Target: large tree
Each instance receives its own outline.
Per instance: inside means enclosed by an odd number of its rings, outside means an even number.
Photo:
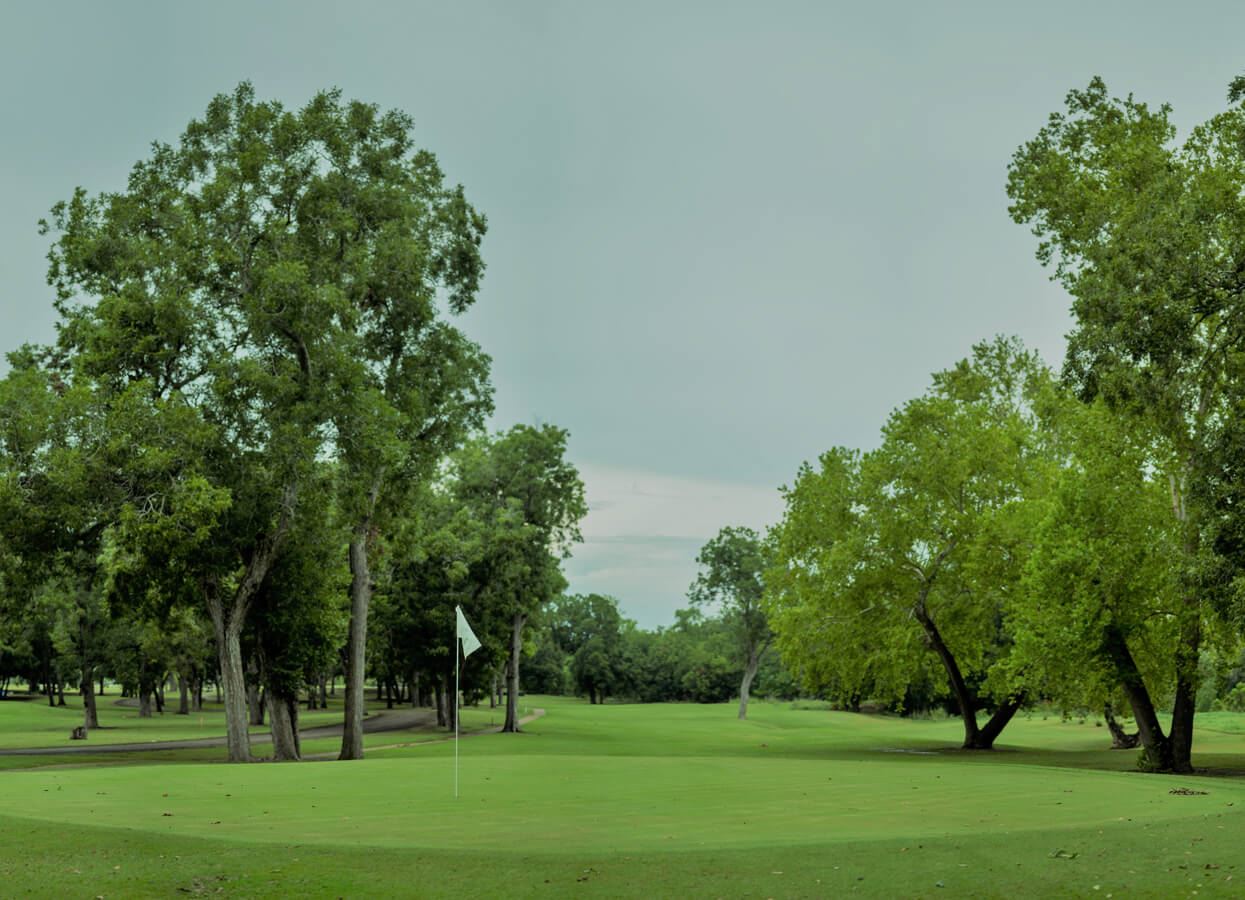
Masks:
[[[865,692],[898,701],[910,684],[926,680],[930,665],[940,665],[963,722],[965,749],[988,749],[1020,706],[1023,692],[997,675],[1011,643],[1002,615],[1006,594],[1020,578],[1020,550],[1005,526],[1005,514],[1027,492],[1033,459],[1041,452],[1027,398],[1045,375],[1035,357],[1010,340],[976,346],[972,359],[936,376],[932,390],[895,411],[884,429],[882,446],[864,455],[841,449],[824,454],[817,469],[804,465],[794,486],[786,491],[787,511],[774,532],[775,558],[766,580],[766,606],[785,660],[802,668],[806,679],[846,700]],[[991,700],[995,711],[986,724],[978,725],[977,712]]]
[[[1049,468],[1050,487],[1025,505],[1026,531],[1032,544],[1021,586],[1008,597],[1007,613],[1015,644],[1008,663],[1032,690],[1070,705],[1108,706],[1121,692],[1138,726],[1142,769],[1163,771],[1171,769],[1171,742],[1159,722],[1158,711],[1172,695],[1175,672],[1170,647],[1179,635],[1179,618],[1168,612],[1180,603],[1180,532],[1170,514],[1168,485],[1155,474],[1156,438],[1109,411],[1101,400],[1089,405],[1056,401],[1045,420],[1059,450],[1058,464]]]
[[[1173,449],[1170,459],[1160,461],[1168,489],[1170,512],[1179,530],[1181,599],[1173,611],[1178,628],[1171,647],[1176,678],[1168,756],[1162,765],[1175,771],[1190,771],[1200,649],[1225,572],[1215,557],[1216,500],[1231,491],[1219,478],[1232,472],[1217,466],[1215,449],[1238,414],[1232,398],[1240,393],[1245,325],[1245,108],[1235,107],[1194,128],[1184,142],[1178,144],[1168,105],[1153,108],[1133,98],[1114,98],[1097,77],[1084,89],[1068,93],[1064,111],[1054,113],[1034,138],[1017,150],[1009,169],[1008,189],[1014,221],[1029,224],[1039,239],[1038,258],[1071,295],[1075,326],[1070,334],[1064,376],[1086,401],[1102,397],[1116,413],[1138,417]]]
[[[763,574],[768,564],[763,543],[754,530],[743,527],[726,527],[702,547],[697,557],[701,570],[689,591],[689,596],[694,605],[719,605],[723,619],[730,625],[735,636],[744,668],[740,689],[738,718],[745,719],[751,686],[772,636],[762,603],[764,591]]]
[[[202,118],[191,122],[176,145],[155,143],[149,158],[135,165],[125,190],[91,196],[81,189],[54,210],[48,229],[55,233],[49,276],[63,317],[58,348],[65,365],[109,391],[143,390],[151,404],[182,406],[214,429],[215,444],[203,454],[208,478],[232,500],[206,550],[167,568],[197,590],[214,623],[225,695],[229,759],[249,760],[241,638],[250,611],[291,532],[302,486],[329,444],[343,405],[370,400],[338,389],[358,367],[361,292],[375,283],[376,228],[394,198],[384,190],[370,191],[372,177],[383,183],[394,162],[391,134],[404,128],[402,117],[379,116],[369,104],[343,103],[337,91],[319,94],[297,112],[257,99],[248,83],[215,98]],[[411,177],[428,177],[425,165]]]
[[[468,446],[458,457],[454,494],[472,510],[486,533],[485,551],[472,567],[471,579],[476,588],[473,598],[478,607],[493,611],[508,624],[507,705],[504,732],[518,731],[518,692],[524,628],[531,613],[561,593],[566,584],[559,565],[580,538],[579,523],[587,511],[583,484],[574,465],[566,458],[567,431],[550,425],[538,427],[520,425],[491,438],[483,438]]]

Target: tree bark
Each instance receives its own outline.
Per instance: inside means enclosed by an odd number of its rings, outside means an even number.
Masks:
[[[176,677],[179,694],[178,715],[189,715],[190,710],[188,677],[179,672]]]
[[[240,638],[250,606],[275,562],[289,529],[297,498],[297,482],[286,484],[283,492],[278,520],[271,532],[260,539],[254,548],[243,575],[227,605],[214,582],[205,583],[204,587],[209,613],[216,634],[220,671],[217,687],[223,689],[226,718],[228,757],[230,762],[247,762],[251,760],[246,714],[246,687],[241,653]]]
[[[498,671],[494,669],[492,677],[492,682],[489,699],[489,703],[490,709],[495,709],[497,704],[497,699],[500,694],[500,680]]]
[[[247,661],[246,672],[246,690],[249,725],[263,725],[265,721],[265,699],[261,691],[259,666],[253,656]]]
[[[998,736],[1010,721],[1023,704],[1023,698],[1018,696],[1007,700],[998,707],[995,712],[983,727],[979,730],[975,746],[969,749],[991,750]]]
[[[228,758],[230,762],[247,762],[251,760],[247,718],[246,689],[240,643],[241,622],[225,621],[223,605],[219,597],[209,596],[208,603],[210,616],[216,633],[220,671],[217,681],[218,696],[223,693],[226,719]]]
[[[445,712],[444,694],[441,683],[438,679],[434,685],[434,689],[437,718],[437,724],[440,728],[446,726],[448,722]]]
[[[1133,713],[1145,759],[1139,764],[1143,769],[1160,772],[1175,772],[1171,743],[1161,728],[1151,697],[1129,648],[1124,634],[1117,626],[1111,625],[1104,632],[1103,650],[1112,663]]]
[[[1139,733],[1128,734],[1115,717],[1110,703],[1105,703],[1104,708],[1104,719],[1112,737],[1112,749],[1132,749],[1137,747],[1140,741]]]
[[[81,688],[84,705],[84,726],[88,731],[99,728],[96,699],[94,692],[94,679],[92,667],[84,663],[82,671]]]
[[[509,733],[518,733],[520,730],[518,722],[518,706],[520,659],[522,648],[522,631],[527,618],[525,613],[518,612],[513,615],[509,667],[507,674],[507,699],[505,720],[502,731]]]
[[[752,645],[749,650],[747,663],[744,672],[740,690],[740,702],[738,716],[740,720],[746,719],[751,685],[759,667],[760,655],[761,648]]]
[[[367,523],[357,529],[349,547],[349,561],[352,574],[351,599],[346,676],[344,726],[339,760],[363,759],[362,722],[364,711],[364,688],[367,620],[372,590],[367,554]]]
[[[980,733],[976,720],[976,699],[969,688],[953,655],[943,640],[936,625],[924,610],[924,595],[914,611],[914,615],[923,628],[929,643],[943,663],[952,691],[960,708],[965,734],[962,749],[979,749]]]
[[[301,759],[300,742],[298,731],[298,708],[297,697],[281,697],[271,687],[267,686],[265,692],[275,761],[296,761]]]

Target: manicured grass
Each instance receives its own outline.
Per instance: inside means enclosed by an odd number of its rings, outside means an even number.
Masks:
[[[107,694],[97,699],[100,728],[91,732],[88,739],[92,745],[185,740],[223,736],[226,730],[222,703],[205,702],[203,710],[185,715],[176,714],[176,698],[166,705],[165,712],[145,719],[139,717],[138,708],[117,705],[118,694]],[[66,696],[66,707],[49,707],[44,698],[0,701],[0,748],[78,747],[81,743],[70,739],[71,729],[83,723],[81,696]],[[342,699],[331,699],[328,710],[300,711],[300,725],[305,728],[342,722]],[[268,733],[268,725],[250,727],[252,734]],[[369,711],[383,709],[384,702],[371,702]]]
[[[0,772],[0,879],[32,896],[133,896],[220,892],[242,896],[545,895],[829,896],[846,893],[880,896],[1004,896],[1040,892],[1103,896],[1237,893],[1240,831],[1245,824],[1245,779],[1143,776],[1130,771],[1135,753],[1108,751],[1106,729],[1037,716],[1013,722],[998,753],[961,753],[956,721],[906,721],[754,703],[748,722],[737,722],[730,706],[591,706],[557,698],[526,699],[549,710],[522,735],[482,735],[461,743],[461,797],[453,799],[453,745],[443,742],[371,750],[365,762],[242,766],[159,763]],[[1245,741],[1225,728],[1199,737],[1198,760],[1245,769]],[[489,710],[465,710],[468,727],[482,723]],[[377,734],[380,743],[409,743],[400,736]]]

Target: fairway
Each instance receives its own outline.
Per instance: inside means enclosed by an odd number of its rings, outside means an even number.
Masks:
[[[486,735],[462,742],[461,797],[453,799],[453,746],[442,742],[374,750],[364,762],[236,766],[187,762],[138,762],[101,768],[49,767],[1,773],[4,842],[0,873],[27,896],[160,895],[183,889],[276,897],[295,889],[313,896],[395,893],[421,896],[571,893],[576,895],[827,896],[839,892],[924,895],[954,886],[961,896],[1002,896],[1042,886],[1051,893],[1120,892],[1159,896],[1187,886],[1233,894],[1245,784],[1234,778],[1144,776],[1128,771],[1134,754],[1110,752],[1102,727],[1022,717],[999,752],[969,754],[954,750],[956,723],[906,720],[757,703],[744,723],[723,705],[590,705],[560,697],[531,700],[549,711],[518,736]],[[1208,760],[1245,762],[1234,719],[1202,735]]]

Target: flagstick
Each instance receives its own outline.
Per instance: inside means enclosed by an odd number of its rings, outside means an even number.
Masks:
[[[456,669],[455,688],[455,718],[454,722],[455,728],[455,798],[457,799],[459,795],[458,770],[458,747],[459,725],[459,679],[460,671],[459,650],[460,642],[456,635],[455,642]]]

